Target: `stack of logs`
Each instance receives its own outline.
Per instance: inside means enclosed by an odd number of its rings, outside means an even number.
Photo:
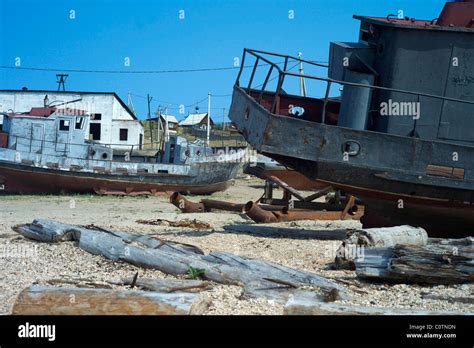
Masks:
[[[314,273],[291,268],[271,262],[215,251],[206,255],[201,249],[191,245],[158,239],[153,236],[98,228],[69,225],[54,221],[37,219],[33,223],[15,226],[14,230],[25,237],[37,241],[55,243],[66,241],[76,241],[79,248],[96,255],[101,255],[111,260],[127,262],[140,267],[157,269],[167,274],[178,275],[194,274],[203,279],[141,279],[137,274],[132,278],[109,284],[98,284],[88,280],[78,287],[61,287],[46,285],[34,285],[24,290],[18,297],[13,309],[13,314],[53,314],[57,315],[86,314],[202,314],[209,308],[209,300],[200,296],[199,291],[207,289],[213,282],[243,286],[243,295],[247,297],[261,297],[285,305],[285,314],[456,314],[463,313],[423,311],[407,309],[392,309],[341,304],[334,302],[341,299],[346,301],[350,299],[346,288],[335,280],[327,279]],[[409,226],[349,231],[343,241],[335,262],[341,267],[355,269],[357,276],[362,279],[407,283],[432,284],[468,283],[474,281],[474,253],[472,237],[457,240],[429,238],[423,229]],[[51,281],[55,285],[69,283],[67,281]],[[122,289],[124,285],[139,289]]]
[[[389,228],[378,228],[350,231],[338,250],[335,262],[341,268],[355,269],[358,277],[367,280],[378,280],[407,283],[430,284],[447,284],[466,283],[474,281],[474,257],[473,236],[462,239],[447,239],[429,238],[424,229],[407,226],[398,226]]]
[[[205,255],[201,249],[191,245],[158,239],[151,235],[146,235],[64,224],[56,221],[38,219],[29,224],[13,226],[14,231],[30,239],[42,242],[56,243],[64,241],[76,241],[79,248],[96,255],[101,255],[110,260],[127,262],[140,267],[157,269],[167,274],[178,275],[188,275],[192,271],[204,280],[225,284],[242,285],[245,297],[261,297],[284,304],[292,297],[304,298],[308,301],[327,302],[348,298],[343,286],[316,274],[291,268],[271,262],[216,251]],[[189,280],[176,282],[172,293],[166,290],[170,287],[169,281],[159,285],[153,280],[140,281],[135,278],[122,282],[148,290],[153,289],[152,293],[140,290],[72,288],[59,288],[35,285],[23,291],[18,298],[13,310],[13,314],[201,314],[206,308],[206,301],[188,289],[204,288],[207,284],[190,284]],[[71,294],[74,301],[70,302]]]

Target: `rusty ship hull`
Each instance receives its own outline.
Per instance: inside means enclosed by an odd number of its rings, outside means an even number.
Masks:
[[[234,163],[221,163],[217,166],[207,163],[197,164],[198,170],[197,175],[192,177],[186,175],[158,174],[150,175],[146,174],[134,175],[85,172],[36,167],[32,165],[19,164],[0,161],[0,193],[25,194],[51,194],[74,193],[88,193],[130,195],[156,195],[167,192],[180,192],[184,194],[210,194],[227,189],[232,183],[238,169],[238,165]]]
[[[436,172],[431,168],[432,163],[443,164],[441,160],[456,151],[463,158],[470,158],[474,147],[399,136],[391,134],[345,128],[272,113],[257,102],[251,93],[236,85],[234,89],[231,111],[232,121],[250,144],[259,152],[289,167],[302,173],[309,178],[329,185],[352,194],[364,200],[367,206],[362,222],[367,227],[409,224],[425,227],[432,236],[462,236],[471,235],[474,227],[474,181],[463,178],[456,179],[453,175],[463,176],[466,171],[474,171],[474,163],[470,161],[463,163],[463,171],[457,172],[449,162],[451,173]],[[349,156],[347,161],[343,155],[348,141],[359,144],[357,156]],[[385,151],[378,153],[371,150],[384,144]],[[291,146],[282,140],[291,138]],[[390,152],[399,154],[397,156],[385,156]]]
[[[362,221],[366,227],[408,224],[425,228],[431,236],[472,236],[474,221],[474,111],[474,0],[447,2],[438,18],[433,20],[394,16],[378,17],[353,15],[360,23],[356,42],[330,42],[328,64],[282,54],[244,48],[242,62],[254,64],[249,74],[241,67],[235,83],[230,114],[232,121],[250,144],[263,154],[313,179],[330,185],[364,200],[366,211]],[[312,82],[313,95],[307,95],[305,80]],[[299,74],[291,71],[297,64],[299,68]]]

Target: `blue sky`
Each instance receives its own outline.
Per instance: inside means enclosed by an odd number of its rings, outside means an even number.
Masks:
[[[196,0],[192,1],[164,0],[0,0],[0,66],[14,66],[16,57],[20,57],[22,67],[96,70],[167,70],[224,67],[233,67],[235,57],[241,57],[243,48],[247,47],[295,55],[302,51],[304,59],[327,61],[329,41],[357,41],[359,21],[352,19],[353,14],[382,16],[402,10],[406,16],[430,20],[438,16],[445,1],[441,0],[264,0]],[[70,91],[114,91],[126,101],[128,92],[133,93],[133,102],[140,118],[146,118],[147,106],[145,97],[147,93],[153,96],[152,110],[156,111],[159,105],[168,107],[181,120],[185,115],[178,114],[177,105],[191,105],[184,114],[194,109],[194,103],[205,98],[209,91],[222,97],[212,97],[213,117],[222,120],[223,108],[229,108],[233,84],[237,73],[236,69],[223,71],[158,74],[119,74],[71,73],[65,86]],[[30,89],[57,89],[55,72],[0,69],[0,89],[18,89],[26,86]],[[207,109],[207,101],[199,103],[201,110]],[[126,56],[130,58],[130,66],[124,66]],[[290,10],[294,11],[294,19],[287,18]],[[184,10],[185,19],[179,19],[180,10]],[[70,18],[71,10],[75,11],[75,19]]]

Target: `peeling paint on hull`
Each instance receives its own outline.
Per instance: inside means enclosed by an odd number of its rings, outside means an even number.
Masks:
[[[296,118],[272,114],[260,105],[240,87],[235,85],[230,115],[233,122],[249,143],[261,153],[288,167],[303,173],[306,177],[329,184],[354,195],[366,201],[367,213],[364,226],[369,227],[408,224],[425,228],[431,236],[470,236],[474,230],[474,163],[471,159],[473,150],[471,146],[399,136],[391,134],[357,130],[302,120]],[[431,165],[452,166],[452,155],[455,151],[461,159],[455,164],[466,172],[464,179],[456,179],[430,175],[426,170]],[[345,146],[347,141],[359,143],[360,152],[345,162],[343,155]]]
[[[155,194],[161,192],[175,191],[192,194],[209,194],[227,189],[232,183],[234,175],[231,169],[228,176],[224,175],[220,181],[211,181],[199,176],[195,177],[175,176],[167,174],[159,175],[111,175],[94,173],[78,172],[40,168],[31,166],[0,162],[0,184],[4,186],[2,192],[9,193],[32,194],[88,193],[118,193],[123,192],[124,194],[145,193]]]

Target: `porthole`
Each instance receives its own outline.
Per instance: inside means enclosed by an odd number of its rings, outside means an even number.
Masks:
[[[346,153],[350,156],[355,156],[359,154],[360,150],[361,147],[359,143],[355,141],[346,141],[342,146],[342,152],[345,153]]]

